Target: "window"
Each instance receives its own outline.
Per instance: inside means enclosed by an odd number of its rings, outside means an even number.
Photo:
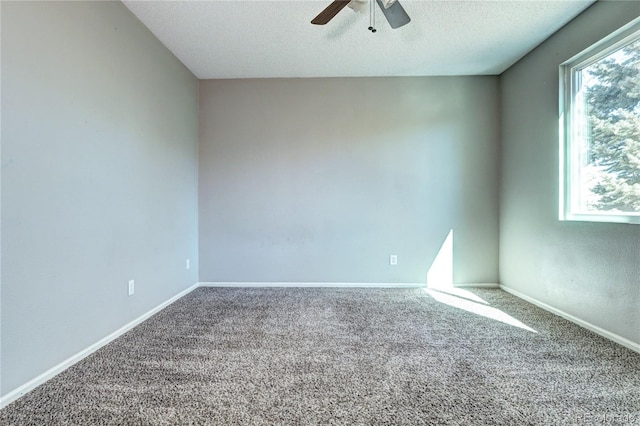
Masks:
[[[640,223],[640,19],[636,19],[615,33],[561,65],[561,106],[561,161],[560,216],[562,220],[574,220]]]

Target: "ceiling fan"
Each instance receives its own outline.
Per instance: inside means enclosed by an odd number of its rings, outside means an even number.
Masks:
[[[392,28],[395,29],[407,24],[412,21],[398,0],[375,0]],[[368,0],[335,0],[311,21],[312,24],[319,25],[325,25],[345,7],[348,5],[353,9],[357,11],[363,11],[366,7],[365,5]],[[369,29],[375,31],[371,26]]]

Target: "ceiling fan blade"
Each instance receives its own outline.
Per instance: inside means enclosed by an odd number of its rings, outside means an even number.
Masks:
[[[350,0],[337,0],[334,1],[318,15],[311,21],[312,24],[319,25],[325,25],[339,12],[350,3]]]
[[[385,17],[389,23],[392,28],[395,29],[408,24],[411,20],[410,18],[398,0],[395,1],[392,5],[387,8],[385,8],[381,0],[376,0]]]

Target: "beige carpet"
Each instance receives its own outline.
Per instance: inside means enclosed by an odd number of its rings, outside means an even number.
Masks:
[[[475,290],[455,296],[418,289],[199,288],[145,322],[1,411],[0,425],[94,425],[317,424],[529,425],[594,424],[640,425],[640,355],[498,290]]]

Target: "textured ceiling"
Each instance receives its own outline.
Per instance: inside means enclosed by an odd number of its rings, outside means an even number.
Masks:
[[[143,1],[123,0],[124,4],[200,79],[225,78],[389,76],[460,75],[498,75],[590,5],[594,0],[534,0],[516,1],[400,0],[412,20],[410,24],[395,30],[391,29],[378,8],[376,12],[376,34],[368,31],[370,16],[345,8],[326,26],[311,25],[310,21],[329,4],[332,0],[228,1]]]

